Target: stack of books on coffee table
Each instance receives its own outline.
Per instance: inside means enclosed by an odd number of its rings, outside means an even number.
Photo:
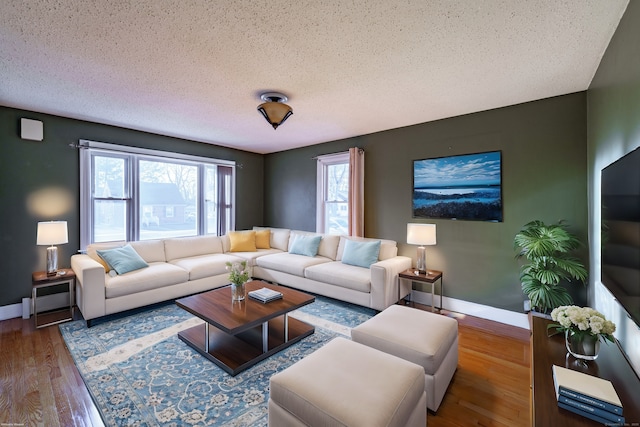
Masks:
[[[622,404],[611,382],[607,380],[573,370],[554,365],[552,369],[555,389],[558,402],[558,406],[582,416],[607,425],[624,425],[625,421]]]
[[[279,299],[283,297],[283,293],[264,287],[263,288],[256,290],[248,292],[249,297],[259,301],[265,303]]]

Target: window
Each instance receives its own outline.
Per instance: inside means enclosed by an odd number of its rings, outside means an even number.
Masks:
[[[349,152],[323,156],[318,157],[317,172],[317,223],[316,228],[318,233],[339,234],[348,234],[349,169]]]
[[[233,229],[235,166],[233,162],[141,149],[81,140],[81,248],[95,242],[128,241],[208,234],[221,235]]]

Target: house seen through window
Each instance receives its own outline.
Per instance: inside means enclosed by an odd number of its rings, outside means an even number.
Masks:
[[[81,247],[85,248],[89,243],[102,242],[144,240],[207,234],[222,235],[233,228],[235,165],[229,162],[150,150],[135,149],[108,144],[82,141],[81,166]]]
[[[348,234],[349,169],[349,152],[323,156],[318,157],[317,176],[317,218],[316,231],[322,233],[344,235]]]

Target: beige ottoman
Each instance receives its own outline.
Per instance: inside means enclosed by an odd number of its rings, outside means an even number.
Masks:
[[[354,341],[399,357],[424,367],[425,381],[425,389],[427,397],[427,408],[435,412],[440,405],[445,393],[457,367],[458,359],[458,324],[456,320],[445,316],[400,305],[393,305],[352,330],[351,335]]]
[[[420,366],[343,338],[335,338],[323,347],[279,373],[271,377],[268,407],[268,425],[273,427],[290,426],[360,426],[365,427],[388,426],[407,426],[424,427],[426,423],[426,397],[423,385],[423,371]]]

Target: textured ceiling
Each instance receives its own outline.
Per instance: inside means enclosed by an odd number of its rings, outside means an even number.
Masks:
[[[388,1],[192,0],[1,0],[0,5],[0,105],[104,123],[262,153],[279,151],[580,91],[587,89],[628,2],[624,0],[420,0]],[[295,114],[275,131],[256,110],[261,92],[275,90],[285,93]]]

